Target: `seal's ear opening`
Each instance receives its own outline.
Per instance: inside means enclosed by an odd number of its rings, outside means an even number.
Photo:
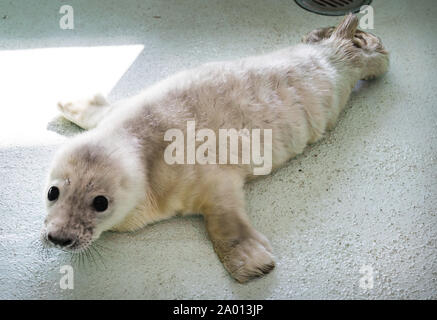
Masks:
[[[331,36],[331,39],[335,38],[338,39],[348,39],[352,40],[355,34],[356,30],[358,26],[358,20],[357,16],[351,13],[349,15],[345,16],[343,20],[340,23],[335,29]]]

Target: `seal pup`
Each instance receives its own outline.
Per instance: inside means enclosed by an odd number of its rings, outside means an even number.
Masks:
[[[133,231],[153,222],[179,214],[202,213],[210,239],[219,258],[231,275],[240,282],[268,273],[275,267],[271,247],[267,239],[252,227],[246,214],[243,188],[245,181],[256,176],[252,173],[257,164],[169,164],[163,157],[169,143],[164,138],[168,130],[179,129],[187,136],[186,123],[194,120],[198,128],[208,128],[216,133],[222,128],[271,130],[272,169],[278,168],[296,155],[301,153],[307,145],[319,140],[327,130],[333,127],[354,86],[359,79],[368,79],[381,75],[387,71],[389,63],[388,55],[379,38],[369,33],[357,30],[358,18],[350,13],[337,27],[317,29],[304,36],[301,44],[269,54],[230,62],[210,63],[195,69],[179,73],[148,88],[136,96],[112,104],[99,94],[90,99],[69,103],[59,103],[59,109],[65,117],[85,129],[92,129],[72,139],[55,154],[44,195],[48,213],[44,223],[42,237],[44,242],[71,251],[84,250],[106,230]]]

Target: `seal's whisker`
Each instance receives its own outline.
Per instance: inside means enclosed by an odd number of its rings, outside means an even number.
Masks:
[[[81,251],[83,255],[84,259],[84,267],[85,265],[85,264],[88,260],[88,255],[86,249],[82,249],[82,251]]]
[[[83,251],[80,251],[79,254],[79,268],[83,267],[85,264],[84,260],[84,256]]]
[[[113,253],[116,251],[113,248],[106,246],[101,243],[94,243],[94,246],[98,248],[103,251],[110,252],[108,253]]]
[[[78,252],[73,252],[70,257],[70,260],[71,264],[77,266],[79,269],[80,267],[80,253]]]
[[[93,246],[89,247],[98,255],[100,261],[105,268],[106,268],[106,267],[103,256],[102,256],[98,250],[95,246]]]
[[[84,249],[85,257],[86,257],[86,261],[88,264],[89,265],[93,265],[95,264],[89,249],[89,247],[88,247]]]
[[[98,263],[97,265],[92,249],[91,251],[91,246],[86,249],[86,250],[89,257],[89,258],[87,259],[92,260],[93,266],[98,267]]]
[[[73,263],[79,267],[80,262],[79,259],[79,253],[73,253],[72,256]]]

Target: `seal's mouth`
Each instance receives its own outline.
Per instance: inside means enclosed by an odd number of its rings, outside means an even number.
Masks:
[[[89,248],[93,241],[92,237],[76,236],[65,236],[65,234],[60,235],[59,233],[47,232],[46,228],[44,227],[41,233],[41,241],[44,247],[49,248],[55,248],[59,249],[63,251],[74,253],[78,253],[85,250]]]

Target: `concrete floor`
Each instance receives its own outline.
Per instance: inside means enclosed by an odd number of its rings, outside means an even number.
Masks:
[[[60,290],[60,266],[70,263],[70,255],[56,250],[42,250],[38,241],[39,231],[45,214],[41,195],[48,166],[54,151],[66,138],[79,132],[77,127],[58,117],[55,102],[69,95],[99,90],[116,99],[137,93],[143,87],[177,71],[209,61],[241,57],[265,52],[297,43],[304,33],[317,27],[335,25],[340,18],[319,16],[305,11],[291,1],[215,1],[193,0],[182,1],[138,0],[121,6],[119,1],[68,1],[74,7],[75,30],[60,30],[59,25],[61,1],[44,1],[33,7],[26,1],[4,1],[0,3],[0,298],[61,299],[69,298],[222,299],[357,298],[372,299],[437,298],[437,79],[435,71],[437,66],[437,7],[433,1],[388,1],[374,0],[375,30],[391,53],[391,69],[386,76],[376,81],[359,83],[335,130],[284,168],[267,178],[247,186],[248,207],[254,226],[270,239],[276,255],[277,267],[270,275],[245,285],[238,284],[229,277],[213,251],[200,217],[178,218],[158,223],[133,234],[106,233],[99,242],[101,255],[74,265],[74,290]],[[364,265],[373,269],[373,289],[360,288],[360,270]]]

